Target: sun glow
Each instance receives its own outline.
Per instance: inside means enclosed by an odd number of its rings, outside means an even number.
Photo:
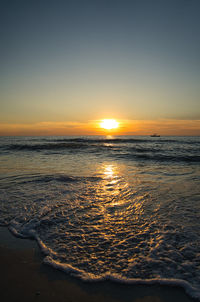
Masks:
[[[115,129],[119,127],[119,124],[116,120],[112,119],[105,119],[101,121],[100,126],[102,128],[108,130]]]

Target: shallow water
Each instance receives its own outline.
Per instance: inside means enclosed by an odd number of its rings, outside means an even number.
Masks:
[[[74,274],[83,279],[96,280],[109,278],[124,282],[181,284],[191,296],[200,297],[200,192],[199,188],[200,176],[200,137],[163,137],[159,138],[122,136],[124,137],[24,137],[0,138],[0,191],[0,223],[8,226],[13,233],[18,236],[36,239],[46,255],[44,261],[58,268]]]

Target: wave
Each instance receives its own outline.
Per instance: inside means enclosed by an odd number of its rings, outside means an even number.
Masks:
[[[83,270],[77,268],[71,265],[66,263],[62,263],[58,260],[56,260],[58,254],[51,249],[52,248],[47,247],[45,243],[41,240],[36,230],[40,225],[41,221],[35,218],[28,222],[23,225],[14,220],[10,223],[9,228],[13,235],[20,238],[27,239],[34,239],[38,244],[44,255],[43,263],[51,266],[56,269],[60,270],[67,274],[71,274],[73,276],[81,279],[88,282],[100,282],[108,280],[113,282],[118,283],[137,285],[163,285],[179,287],[183,288],[187,294],[196,299],[200,300],[200,291],[195,287],[191,285],[188,281],[180,279],[170,278],[155,278],[151,279],[133,278],[128,278],[121,276],[117,274],[112,274],[108,273],[101,275],[96,275]]]
[[[124,136],[126,137],[119,137],[107,138],[103,137],[95,138],[82,137],[76,138],[57,138],[50,141],[57,142],[85,142],[91,143],[89,142],[100,143],[129,143],[142,142],[140,143],[147,142],[155,142],[172,143],[176,143],[195,144],[200,144],[200,141],[195,137],[197,139],[190,139],[194,137],[189,137],[189,139],[185,137],[180,137],[174,138],[176,137],[171,138],[165,137],[159,137],[153,138],[145,136],[143,137],[130,137]]]
[[[55,138],[47,140],[48,139],[42,139],[38,142],[28,141],[21,141],[14,143],[8,143],[0,147],[0,148],[3,153],[8,151],[21,152],[49,152],[48,154],[71,153],[75,152],[88,154],[90,153],[101,156],[111,157],[115,159],[143,161],[172,162],[199,163],[200,161],[199,149],[200,141],[189,138],[191,139],[186,140],[186,138],[182,139],[179,138],[175,139],[160,138],[156,139],[148,138],[105,138],[86,138]]]
[[[30,151],[48,150],[71,149],[81,149],[91,147],[108,145],[110,144],[117,145],[143,144],[149,143],[152,145],[157,145],[161,146],[165,144],[174,144],[174,143],[178,144],[194,145],[195,147],[200,145],[200,141],[199,140],[183,139],[178,138],[178,139],[158,138],[154,139],[150,138],[126,138],[128,137],[122,138],[90,138],[84,137],[86,138],[66,138],[58,139],[60,138],[52,139],[43,139],[35,141],[30,139],[26,143],[25,141],[21,142],[12,143],[9,141],[8,143],[1,146],[1,149],[21,151],[25,150]]]
[[[159,153],[160,149],[150,148],[127,148],[129,147],[123,148],[117,148],[114,146],[89,146],[93,149],[86,151],[98,155],[102,155],[116,159],[127,160],[163,162],[173,162],[196,163],[200,163],[200,156],[192,154],[192,155],[188,154],[187,152],[183,152],[183,154],[177,154],[174,152],[164,151],[163,154]],[[18,146],[15,150],[37,151],[48,150],[59,150],[63,149],[72,152],[76,149],[77,152],[81,152],[83,151],[82,147],[78,146],[74,147],[66,145],[68,146],[43,146],[42,148],[39,146]],[[42,180],[48,182],[52,180],[50,176],[45,176],[45,179]],[[74,178],[65,178],[64,176],[63,181],[74,181]],[[62,181],[62,176],[55,180]],[[196,150],[193,150],[193,153],[196,153]],[[41,181],[39,178],[38,181]]]
[[[111,281],[117,283],[127,284],[132,285],[163,285],[167,286],[180,287],[184,289],[187,294],[193,298],[200,300],[200,292],[195,288],[188,282],[184,280],[181,279],[163,278],[143,279],[139,278],[125,278],[116,274],[105,274],[101,276],[94,275],[78,269],[68,264],[61,263],[58,261],[53,260],[51,256],[46,256],[43,261],[44,263],[49,265],[56,269],[63,271],[65,273],[70,274],[75,277],[77,277],[83,280],[84,281],[90,282],[94,282]]]
[[[60,174],[49,174],[41,175],[43,174],[33,175],[13,176],[4,177],[0,177],[1,184],[0,187],[3,188],[8,188],[13,185],[14,186],[16,186],[16,183],[21,185],[31,183],[42,183],[61,182],[65,183],[80,182],[88,182],[86,181],[94,182],[102,180],[102,178],[98,176],[71,176],[58,173]]]
[[[97,147],[97,146],[106,147],[110,144],[132,143],[143,142],[148,142],[147,140],[129,139],[85,139],[80,138],[78,139],[59,139],[49,142],[35,144],[31,143],[21,143],[11,144],[5,145],[1,147],[5,150],[16,151],[32,151],[53,150],[63,150],[67,149],[69,150],[80,149],[82,150],[86,148]]]
[[[57,139],[53,141],[56,142],[73,142],[90,143],[125,143],[146,142],[150,142],[153,140],[149,139],[131,138],[97,138],[99,139],[91,138],[75,138],[73,139]]]
[[[23,151],[34,151],[47,150],[51,150],[70,149],[78,149],[87,148],[87,146],[86,144],[76,143],[66,143],[62,142],[64,143],[54,143],[38,144],[32,145],[34,144],[12,144],[7,146],[6,149],[8,150]]]
[[[196,155],[177,155],[159,154],[153,154],[155,153],[147,154],[139,154],[128,153],[124,154],[117,156],[122,159],[132,160],[136,159],[135,160],[149,161],[166,162],[183,162],[188,163],[192,162],[196,163],[200,162],[200,156]]]

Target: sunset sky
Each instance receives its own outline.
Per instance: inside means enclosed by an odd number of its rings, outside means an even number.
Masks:
[[[40,0],[8,1],[1,1],[0,18],[1,37],[0,64],[0,135],[67,135],[104,134],[105,130],[99,128],[100,120],[107,118],[113,118],[119,121],[119,129],[112,130],[114,134],[149,134],[156,132],[162,135],[200,135],[200,0],[194,0],[100,0],[73,0]]]

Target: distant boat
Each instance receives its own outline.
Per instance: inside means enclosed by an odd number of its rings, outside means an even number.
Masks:
[[[152,134],[151,137],[160,137],[160,135],[159,135],[155,133],[156,134]]]

